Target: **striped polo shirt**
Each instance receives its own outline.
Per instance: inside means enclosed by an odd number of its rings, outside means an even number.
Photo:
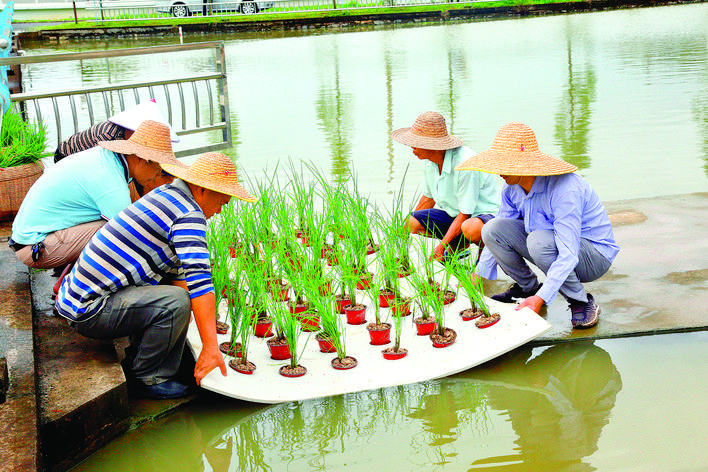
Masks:
[[[62,316],[76,322],[85,321],[98,313],[104,306],[109,295],[128,286],[157,285],[168,273],[178,274],[177,278],[186,281],[191,299],[213,291],[209,254],[206,238],[206,218],[194,199],[188,186],[183,180],[175,179],[173,183],[161,186],[126,208],[99,230],[86,247],[70,273],[62,283],[56,301],[56,308]]]
[[[55,153],[54,162],[57,162],[65,157],[97,146],[99,141],[111,141],[124,139],[125,133],[125,128],[110,121],[106,121],[94,125],[87,129],[73,135],[58,145]]]

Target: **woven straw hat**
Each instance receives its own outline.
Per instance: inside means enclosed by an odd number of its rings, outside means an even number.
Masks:
[[[111,151],[127,155],[134,154],[143,159],[156,162],[162,164],[171,164],[184,167],[186,166],[177,160],[172,150],[169,126],[152,120],[147,120],[142,122],[128,140],[100,141],[98,144],[102,147]]]
[[[233,162],[226,156],[219,153],[208,152],[199,156],[190,167],[183,167],[167,164],[162,164],[162,168],[170,174],[192,184],[234,197],[249,202],[254,202],[258,200],[242,187],[238,182],[236,168]]]
[[[578,170],[576,166],[551,156],[540,151],[535,135],[531,128],[526,125],[514,122],[503,126],[498,132],[490,149],[473,156],[456,167],[455,170],[474,170],[496,174],[514,176],[543,176],[567,174]]]
[[[108,118],[108,120],[124,128],[135,131],[140,124],[146,120],[152,120],[169,126],[169,124],[160,111],[155,99],[154,98],[129,108]],[[172,143],[181,141],[170,126],[170,134]]]
[[[412,127],[399,129],[392,132],[391,137],[398,142],[416,148],[431,150],[445,150],[457,148],[464,143],[460,138],[448,134],[445,120],[443,116],[435,112],[428,111],[419,115],[415,121]]]

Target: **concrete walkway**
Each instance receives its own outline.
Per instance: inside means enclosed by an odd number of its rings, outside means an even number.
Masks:
[[[113,344],[85,339],[73,332],[62,319],[51,315],[51,286],[55,279],[46,271],[30,273],[14,256],[4,243],[0,243],[0,358],[6,358],[9,378],[0,382],[0,422],[0,458],[3,471],[65,470],[124,431],[166,414],[194,398],[178,401],[142,401],[129,398],[119,362],[119,354]],[[602,306],[601,323],[588,331],[571,330],[569,309],[560,296],[543,314],[553,326],[553,330],[533,343],[546,344],[578,340],[643,335],[708,328],[708,318],[704,313],[708,295],[708,193],[701,193],[607,203],[621,251],[609,273],[599,281],[586,285]],[[508,281],[503,280],[486,284],[488,295],[504,289]],[[9,236],[9,225],[0,225],[0,237]]]

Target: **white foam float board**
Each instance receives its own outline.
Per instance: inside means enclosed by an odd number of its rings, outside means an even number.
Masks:
[[[550,330],[551,325],[527,307],[517,311],[514,304],[503,304],[487,299],[491,311],[500,313],[502,319],[493,326],[483,329],[477,328],[474,321],[462,321],[458,312],[471,306],[465,295],[460,292],[456,301],[446,306],[446,326],[458,332],[456,342],[447,348],[434,348],[428,336],[418,336],[412,321],[414,314],[405,318],[401,338],[401,347],[408,349],[408,355],[401,360],[385,360],[382,355],[381,350],[394,344],[371,346],[366,324],[355,326],[346,324],[346,316],[342,315],[346,331],[346,352],[357,359],[358,365],[350,370],[335,370],[330,363],[337,353],[321,353],[313,334],[302,333],[299,342],[301,353],[299,363],[307,368],[307,374],[297,378],[285,378],[277,370],[291,361],[278,361],[271,359],[265,339],[253,338],[249,347],[248,359],[258,366],[252,375],[241,374],[227,366],[232,357],[226,356],[227,375],[223,376],[218,369],[213,370],[200,382],[203,388],[231,397],[258,403],[275,404],[413,383],[445,377],[469,369],[522,345]],[[191,321],[188,333],[188,342],[195,357],[201,352],[202,345],[195,322]],[[374,320],[374,308],[368,299],[362,295],[363,302],[369,305],[367,311],[367,324]],[[230,334],[218,335],[219,343],[230,340]],[[388,315],[389,309],[381,308],[383,319]]]

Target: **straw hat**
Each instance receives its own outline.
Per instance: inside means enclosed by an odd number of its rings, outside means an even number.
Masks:
[[[520,176],[543,176],[567,174],[576,171],[577,167],[562,160],[553,157],[540,151],[535,135],[531,128],[521,123],[509,123],[499,130],[490,149],[473,156],[456,167],[455,170],[476,170],[494,174]]]
[[[113,116],[108,118],[108,120],[124,128],[135,131],[140,124],[146,120],[150,120],[167,125],[170,129],[171,142],[179,142],[179,138],[164,118],[154,98],[148,101],[138,104],[119,113]]]
[[[398,142],[416,148],[431,150],[445,150],[457,148],[464,143],[461,139],[448,134],[445,120],[443,116],[435,112],[428,111],[419,115],[415,121],[412,127],[399,129],[392,132],[391,137]]]
[[[162,164],[162,168],[170,174],[192,184],[234,197],[249,202],[254,202],[258,199],[249,193],[238,183],[236,168],[233,162],[226,156],[219,153],[208,152],[199,156],[190,167],[183,167],[167,164]]]
[[[131,137],[127,140],[101,141],[97,143],[102,147],[111,151],[127,155],[134,154],[143,159],[160,163],[161,164],[171,164],[184,167],[186,166],[177,160],[172,150],[169,127],[167,125],[151,120],[146,120],[140,124]]]

